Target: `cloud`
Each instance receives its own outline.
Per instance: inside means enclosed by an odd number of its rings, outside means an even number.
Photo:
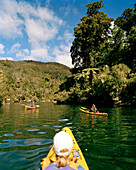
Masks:
[[[23,50],[18,50],[17,54],[16,52],[16,57],[21,59],[22,60],[34,60],[34,58],[31,58],[30,53],[31,52],[27,49],[21,49]]]
[[[29,37],[31,44],[32,42],[31,40],[43,41],[44,40],[45,42],[55,37],[58,32],[58,28],[62,25],[63,21],[61,19],[54,15],[53,11],[50,10],[44,7],[39,7],[41,6],[35,7],[34,7],[29,4],[22,1],[17,3],[15,0],[8,0],[4,1],[0,1],[0,13],[1,11],[0,20],[0,34],[1,34],[6,37],[10,38],[14,38],[14,36],[18,36],[23,35],[23,31],[26,31],[28,37]]]
[[[71,42],[73,38],[72,34],[67,31],[66,31],[63,36],[65,38],[63,39],[60,37],[59,36],[59,40],[66,40],[62,42],[61,45],[54,48],[53,53],[56,57],[56,61],[63,64],[68,66],[71,67],[72,67],[72,60],[70,56],[70,52]]]
[[[23,21],[18,18],[17,13],[17,3],[14,1],[10,1],[6,0],[4,1],[0,1],[0,14],[1,12],[0,19],[0,33],[3,37],[10,38],[16,38],[18,36],[22,36],[22,32],[21,28],[23,23]]]
[[[14,54],[18,52],[21,45],[20,43],[15,43],[17,44],[14,44],[8,52],[8,53],[12,54],[13,53]]]
[[[30,53],[28,49],[23,49],[24,54],[29,55],[29,53]]]
[[[69,47],[65,46],[61,46],[63,47],[58,48],[60,47],[55,47],[53,54],[56,56],[56,62],[57,62],[61,63],[70,67],[72,67],[72,61],[70,56]],[[64,47],[65,49],[65,50],[61,48]]]
[[[67,7],[62,7],[59,9],[61,13],[62,11],[66,17],[71,11],[71,7],[69,6]]]
[[[4,54],[5,53],[4,49],[4,45],[2,44],[0,44],[0,54]]]
[[[48,52],[48,48],[46,46],[43,48],[39,47],[38,49],[38,47],[32,50],[24,49],[20,50],[16,53],[16,57],[21,59],[22,60],[35,60],[39,61],[39,59],[49,61],[47,60],[51,60],[54,59],[50,56],[49,56]]]
[[[49,6],[50,0],[48,0],[45,7],[41,7],[39,3],[34,6],[27,1],[7,0],[0,0],[0,36],[4,38],[9,39],[14,43],[8,51],[7,54],[11,56],[11,54],[15,54],[16,58],[19,60],[25,60],[23,59],[32,60],[46,61],[55,60],[58,62],[66,64],[66,65],[70,63],[70,55],[69,51],[70,47],[70,43],[69,45],[71,35],[67,32],[65,32],[64,38],[62,35],[63,34],[62,30],[66,23],[60,18],[51,10],[46,6]],[[2,53],[4,52],[4,48],[0,47],[0,52]],[[50,52],[54,49],[56,49],[56,53],[54,52]],[[54,43],[55,45],[50,47],[49,44],[53,44]],[[70,8],[67,8],[67,12],[69,12]],[[57,37],[61,31],[61,35],[57,38]],[[53,59],[52,55],[55,55],[55,58]],[[59,44],[60,41],[63,41],[63,43]],[[58,49],[58,54],[57,52]]]
[[[75,7],[71,5],[67,5],[66,7],[64,6],[59,8],[59,11],[63,13],[65,17],[66,16],[67,16],[71,13],[75,15],[76,16],[78,16],[80,14],[77,8],[73,8]]]
[[[29,38],[29,41],[32,47],[33,48],[34,48],[40,45],[41,46],[44,42],[44,44],[50,40],[51,40],[55,37],[58,32],[57,27],[48,25],[48,23],[46,22],[42,22],[39,20],[30,19],[26,21],[26,31]]]
[[[45,48],[37,48],[33,50],[31,50],[31,56],[35,58],[36,59],[40,58],[43,59],[47,60],[51,60],[52,58],[50,55],[49,57],[48,50],[45,46]]]
[[[9,60],[13,61],[14,59],[11,57],[0,57],[0,60]]]

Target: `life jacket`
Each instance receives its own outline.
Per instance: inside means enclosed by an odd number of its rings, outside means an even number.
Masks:
[[[56,161],[56,154],[52,154],[54,155],[51,155],[50,159],[49,157],[43,158],[42,163],[41,161],[42,168],[43,168],[46,170],[47,167],[49,166],[51,168],[53,169],[51,170],[55,169],[54,170],[58,169],[57,170],[59,169],[57,167],[56,169],[48,165],[50,165],[52,163]],[[70,157],[71,161],[70,159],[70,166],[68,167],[73,168],[70,170],[75,170],[79,168],[77,167],[81,165],[78,164],[78,159],[76,156],[75,159],[72,153],[70,155],[71,159]],[[46,168],[44,168],[45,166]]]

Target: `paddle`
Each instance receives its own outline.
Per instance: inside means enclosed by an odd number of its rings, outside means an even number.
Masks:
[[[81,106],[82,109],[86,109],[88,108],[82,107]]]

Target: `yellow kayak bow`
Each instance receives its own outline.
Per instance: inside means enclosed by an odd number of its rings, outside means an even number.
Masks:
[[[82,152],[72,132],[69,128],[66,127],[61,130],[68,133],[71,135],[73,142],[73,146],[72,151],[70,155],[70,162],[69,166],[71,166],[73,168],[77,169],[77,168],[80,164],[85,170],[89,170],[89,169],[86,162]],[[55,153],[53,149],[53,147],[52,147],[49,152],[46,158],[43,159],[41,163],[42,170],[43,170],[51,163],[55,161],[56,161],[56,157]]]

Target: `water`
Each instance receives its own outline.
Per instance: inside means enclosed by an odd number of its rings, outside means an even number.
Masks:
[[[90,169],[98,170],[103,169],[119,170],[136,169],[136,109],[130,108],[99,108],[100,111],[104,111],[109,113],[108,117],[102,116],[98,116],[86,114],[79,111],[80,106],[60,105],[55,105],[51,103],[39,103],[40,107],[38,109],[25,111],[24,106],[18,103],[19,104],[6,104],[0,107],[0,170],[40,170],[40,162],[48,153],[52,144],[52,139],[56,132],[60,131],[64,126],[68,127],[72,130],[75,137],[83,153],[88,165]]]

